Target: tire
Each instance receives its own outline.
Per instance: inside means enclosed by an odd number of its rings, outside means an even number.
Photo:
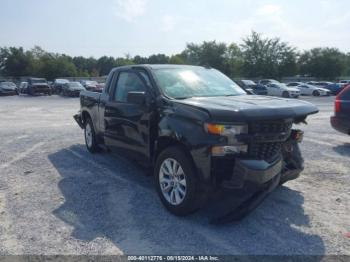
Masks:
[[[165,208],[171,213],[177,216],[184,216],[192,213],[198,209],[201,205],[201,200],[200,187],[195,168],[189,157],[180,146],[173,146],[166,149],[160,153],[157,159],[154,171],[154,176],[157,192]],[[170,167],[174,167],[177,171],[174,175],[173,168]]]
[[[100,151],[100,149],[97,143],[97,140],[96,135],[92,121],[90,117],[88,117],[86,123],[85,122],[84,134],[85,142],[87,149],[90,153],[95,153]]]
[[[286,91],[285,90],[282,94],[282,97],[287,98],[291,97],[290,96],[288,92]]]
[[[29,88],[28,90],[28,94],[32,96],[35,96],[35,93],[32,88]]]
[[[316,90],[314,90],[312,94],[314,96],[320,96],[320,92]]]
[[[47,94],[50,96],[52,95],[52,91],[50,89],[50,92],[49,90]]]

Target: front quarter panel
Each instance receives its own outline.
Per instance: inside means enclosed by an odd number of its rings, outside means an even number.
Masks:
[[[210,145],[220,144],[220,138],[215,136],[208,135],[204,129],[204,124],[209,118],[208,113],[190,106],[182,105],[177,105],[174,103],[173,105],[163,108],[160,114],[160,120],[158,126],[158,138],[166,137],[175,140],[185,146],[189,153],[190,153],[196,167],[200,179],[205,182],[210,182],[210,152],[209,154]]]

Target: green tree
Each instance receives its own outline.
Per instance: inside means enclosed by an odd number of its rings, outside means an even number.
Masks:
[[[196,65],[210,66],[226,73],[229,71],[227,65],[226,61],[226,57],[227,47],[225,43],[218,43],[215,41],[205,42],[205,41],[201,44],[197,44],[191,43],[187,44],[186,48],[182,54],[186,59],[186,63]]]
[[[148,57],[148,60],[147,58],[149,64],[168,64],[169,62],[169,57],[164,54],[155,54],[157,55],[152,55]]]
[[[295,48],[277,38],[263,38],[260,34],[253,31],[250,36],[243,39],[243,44],[241,45],[244,61],[243,70],[245,75],[251,77],[264,77],[279,78],[285,76],[295,75],[297,71],[296,54]]]
[[[184,64],[186,63],[184,57],[180,54],[176,54],[178,55],[172,55],[169,59],[169,64]]]
[[[323,78],[333,80],[337,77],[341,75],[346,69],[346,55],[338,50],[337,48],[315,48],[303,52],[300,56],[298,61],[300,69],[301,74],[313,76],[317,78]]]
[[[28,69],[30,68],[30,64],[32,63],[31,59],[26,53],[22,47],[18,48],[14,47],[9,47],[11,48],[1,48],[0,51],[0,69],[3,75],[8,76],[18,77],[29,74]]]
[[[231,77],[238,77],[242,75],[243,66],[244,62],[242,54],[242,52],[239,46],[234,43],[231,43],[227,48],[226,57],[226,61],[228,69],[228,75]]]
[[[116,64],[115,59],[112,57],[103,56],[97,60],[97,67],[99,71],[99,74],[100,76],[107,75],[114,66],[115,68]]]

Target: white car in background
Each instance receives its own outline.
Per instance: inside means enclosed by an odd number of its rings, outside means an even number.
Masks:
[[[320,87],[304,83],[300,82],[292,82],[287,84],[288,87],[294,87],[300,90],[302,96],[303,95],[321,96],[325,96],[330,95],[330,91],[327,89]]]
[[[278,96],[287,98],[291,97],[293,98],[297,98],[299,97],[301,93],[299,89],[291,87],[288,87],[287,85],[280,83],[271,83],[266,85],[265,85],[267,89],[268,95],[273,96]]]

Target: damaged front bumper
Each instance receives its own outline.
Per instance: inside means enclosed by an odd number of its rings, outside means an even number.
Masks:
[[[84,129],[84,124],[80,111],[79,113],[74,115],[73,117],[79,126],[83,129]]]
[[[278,186],[289,180],[296,179],[304,169],[303,160],[298,143],[302,141],[303,132],[299,130],[293,130],[289,139],[284,144],[280,158],[270,163],[263,160],[252,160],[236,159],[233,170],[229,179],[224,179],[220,185],[220,189],[230,196],[222,203],[223,209],[216,213],[216,217],[211,220],[211,223],[218,224],[239,221],[260,205],[265,198]],[[236,195],[244,196],[243,201],[239,202],[238,206],[232,206],[232,195]]]

